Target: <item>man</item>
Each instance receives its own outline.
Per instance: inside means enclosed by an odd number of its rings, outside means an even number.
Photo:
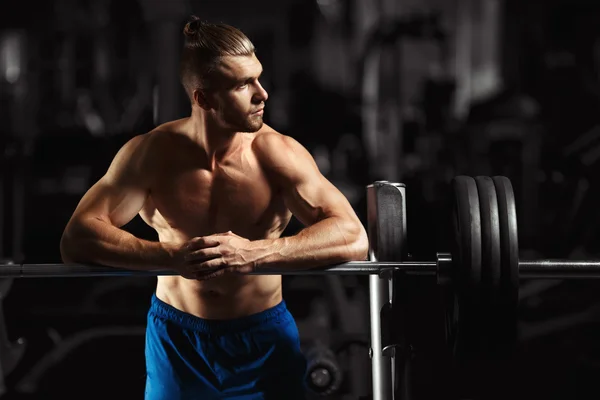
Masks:
[[[301,399],[306,362],[300,352],[298,331],[282,297],[281,276],[246,274],[270,269],[310,269],[353,260],[365,260],[368,250],[368,239],[361,223],[345,197],[321,175],[309,153],[294,139],[276,132],[262,121],[268,95],[259,82],[262,68],[249,39],[236,28],[223,24],[207,24],[194,17],[184,27],[185,44],[181,62],[181,81],[191,101],[191,117],[162,124],[151,132],[134,137],[119,150],[106,173],[83,197],[65,229],[61,243],[61,253],[65,263],[92,263],[137,270],[172,269],[180,275],[159,277],[148,315],[146,341],[146,399]],[[158,243],[140,239],[120,228],[138,214],[158,233]],[[293,213],[306,227],[294,236],[280,237]]]

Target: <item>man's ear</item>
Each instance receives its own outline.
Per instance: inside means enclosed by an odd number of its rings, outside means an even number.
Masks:
[[[203,90],[199,89],[195,89],[193,92],[193,96],[194,102],[195,104],[203,109],[208,111],[212,108],[209,100],[206,94]]]

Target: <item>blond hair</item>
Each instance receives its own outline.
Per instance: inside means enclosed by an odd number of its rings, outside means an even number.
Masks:
[[[231,56],[251,56],[255,51],[254,45],[246,35],[235,27],[221,23],[210,23],[202,21],[197,16],[192,16],[183,29],[185,42],[181,57],[180,70],[181,82],[189,96],[196,89],[208,89],[210,85],[210,75],[216,69],[222,57]]]

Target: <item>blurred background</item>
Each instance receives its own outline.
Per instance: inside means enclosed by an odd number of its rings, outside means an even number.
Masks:
[[[600,2],[578,0],[260,0],[49,0],[32,6],[5,3],[0,16],[0,258],[19,263],[60,263],[59,240],[66,223],[84,192],[104,173],[115,153],[127,140],[166,121],[187,116],[190,110],[178,77],[178,58],[182,43],[181,29],[190,13],[212,22],[225,22],[241,28],[254,43],[264,68],[262,83],[270,94],[264,121],[281,132],[291,135],[311,151],[321,170],[347,197],[366,224],[365,186],[376,180],[403,182],[407,185],[408,250],[417,260],[450,249],[448,196],[450,179],[456,175],[506,175],[512,180],[517,198],[521,257],[595,258],[599,253],[600,147]],[[142,399],[144,383],[143,336],[147,309],[156,278],[100,278],[24,279],[0,283],[2,319],[0,326],[3,397],[53,399],[72,395],[88,399],[111,397]],[[519,358],[511,367],[518,379],[505,383],[512,399],[569,399],[598,398],[597,376],[600,372],[600,305],[596,281],[522,281],[521,286]],[[342,377],[335,398],[354,399],[370,394],[368,287],[363,277],[285,277],[284,292],[307,347],[317,342],[334,351]],[[442,399],[452,384],[443,369],[443,322],[436,285],[423,277],[408,288],[417,347],[414,381],[415,399]],[[124,228],[141,237],[157,239],[138,216]],[[294,234],[302,226],[293,219],[285,234]]]

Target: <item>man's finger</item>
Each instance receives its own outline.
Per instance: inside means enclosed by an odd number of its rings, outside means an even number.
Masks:
[[[226,264],[223,258],[218,257],[220,258],[215,258],[198,263],[193,267],[196,271],[200,271],[213,270],[222,269],[228,266]]]
[[[210,236],[206,236],[204,237],[197,237],[192,239],[188,242],[190,251],[191,250],[205,248],[214,247],[219,246],[220,242],[217,237]]]
[[[196,279],[199,280],[207,280],[216,278],[225,274],[229,268],[222,268],[220,269],[208,271],[199,271],[196,275]]]
[[[192,252],[184,256],[185,262],[191,263],[209,260],[221,256],[221,250],[217,247],[210,247],[206,248],[203,248]]]

